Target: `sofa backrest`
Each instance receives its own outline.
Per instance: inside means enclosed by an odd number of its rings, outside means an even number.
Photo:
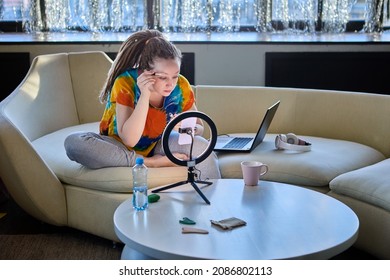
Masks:
[[[32,62],[30,69],[25,78],[17,88],[5,100],[4,113],[15,126],[31,141],[48,133],[70,125],[75,125],[78,121],[77,112],[73,95],[72,82],[69,69],[68,54],[55,54],[53,55],[44,55],[36,57]]]
[[[73,92],[80,124],[85,123],[100,121],[102,115],[104,110],[104,105],[99,100],[99,95],[102,88],[107,77],[107,75],[112,64],[112,60],[103,52],[93,52],[69,53],[69,65],[71,78],[72,80]]]
[[[291,132],[301,135],[314,136],[352,141],[370,146],[383,153],[386,157],[390,157],[390,95],[337,91],[304,89],[232,86],[204,86],[200,85],[196,87],[197,108],[211,117],[217,126],[218,134],[233,133],[243,133],[254,132],[258,129],[259,121],[263,116],[267,108],[277,100],[282,100],[268,133],[286,133]]]
[[[44,55],[35,57],[29,71],[24,79],[8,100],[6,100],[7,104],[4,109],[4,112],[8,117],[26,136],[31,141],[53,131],[66,127],[78,124],[100,120],[104,107],[98,100],[99,93],[107,76],[107,74],[112,62],[110,58],[102,52],[82,52],[78,53],[64,53]]]

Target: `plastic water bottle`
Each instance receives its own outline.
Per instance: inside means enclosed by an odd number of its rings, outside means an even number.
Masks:
[[[133,181],[133,207],[136,211],[140,211],[145,210],[148,206],[147,182],[147,174],[148,170],[146,166],[145,167],[143,158],[136,158],[136,163],[132,169]]]

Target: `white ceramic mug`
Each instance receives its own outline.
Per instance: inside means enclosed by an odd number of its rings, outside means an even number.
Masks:
[[[241,164],[242,172],[245,185],[250,186],[257,186],[259,182],[261,176],[265,175],[268,171],[268,165],[258,161],[242,161]]]

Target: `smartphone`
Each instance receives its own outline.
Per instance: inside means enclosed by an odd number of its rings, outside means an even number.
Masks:
[[[178,144],[181,145],[191,144],[192,140],[192,138],[195,134],[195,128],[197,120],[197,118],[195,117],[190,117],[192,118],[187,118],[181,121],[180,126],[181,129],[191,128],[192,130],[192,137],[191,136],[190,134],[184,133],[180,133],[179,135]]]

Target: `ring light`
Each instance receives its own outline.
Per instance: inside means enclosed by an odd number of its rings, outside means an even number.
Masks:
[[[170,121],[164,131],[162,138],[162,143],[164,151],[167,157],[174,163],[181,166],[188,166],[197,164],[205,160],[212,152],[215,146],[217,138],[217,132],[216,127],[213,121],[205,114],[201,112],[195,111],[187,111],[180,114]],[[206,150],[199,156],[195,159],[192,160],[192,154],[189,161],[177,159],[171,152],[169,146],[169,136],[171,132],[176,125],[183,120],[187,118],[190,118],[193,117],[201,119],[207,123],[211,131],[211,138],[208,146]]]
[[[217,130],[215,125],[211,118],[205,114],[201,112],[197,111],[187,111],[178,115],[169,122],[164,131],[162,137],[162,144],[164,152],[169,159],[174,163],[181,166],[188,166],[188,176],[187,180],[172,184],[152,191],[154,193],[169,189],[177,186],[185,184],[190,183],[207,204],[210,204],[209,200],[206,198],[199,188],[196,183],[200,183],[208,185],[212,185],[212,182],[195,180],[196,174],[194,173],[195,165],[205,160],[212,152],[215,146],[217,138]],[[169,138],[170,134],[176,125],[180,122],[188,118],[198,118],[202,120],[208,124],[211,133],[211,137],[209,141],[209,144],[203,153],[194,159],[193,160],[192,153],[192,147],[193,143],[192,128],[181,128],[178,133],[186,133],[192,136],[190,157],[189,160],[181,160],[175,157],[170,150],[169,145]]]

